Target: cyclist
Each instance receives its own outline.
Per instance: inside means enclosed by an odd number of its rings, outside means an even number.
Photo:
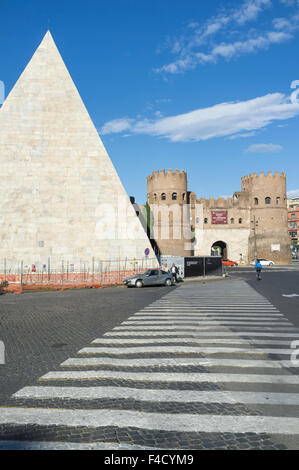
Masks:
[[[255,266],[257,278],[257,280],[261,280],[261,275],[262,265],[259,259],[257,259],[256,262]]]

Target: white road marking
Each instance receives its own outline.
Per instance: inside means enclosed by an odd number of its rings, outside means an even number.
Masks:
[[[264,345],[270,344],[275,345],[287,345],[291,346],[292,341],[288,340],[278,340],[260,339],[256,340],[252,339],[232,338],[178,338],[155,338],[151,339],[131,338],[98,338],[93,340],[91,344],[160,344],[183,343],[195,343],[202,344],[209,343],[232,344],[257,345],[255,344]]]
[[[130,336],[134,337],[143,336],[150,336],[154,337],[161,336],[169,337],[174,336],[181,338],[182,337],[193,337],[197,338],[210,336],[214,338],[219,337],[237,337],[241,336],[260,337],[272,337],[274,338],[287,337],[295,339],[299,337],[299,333],[280,333],[270,332],[240,331],[236,332],[228,331],[202,331],[202,329],[198,329],[197,333],[193,333],[194,328],[190,328],[190,332],[183,330],[170,331],[165,329],[162,329],[158,332],[150,330],[148,331],[136,331],[134,329],[127,331],[117,331],[113,330],[109,332],[107,332],[102,336],[116,336],[114,337],[123,336]]]
[[[106,398],[113,399],[133,399],[137,401],[164,402],[172,402],[187,403],[191,402],[202,403],[219,403],[234,404],[238,403],[255,404],[264,404],[299,405],[299,396],[295,393],[244,392],[224,391],[205,391],[183,390],[153,389],[140,389],[124,387],[113,387],[109,386],[95,387],[62,387],[40,386],[35,386],[31,387],[25,387],[12,396],[16,398],[59,399],[93,400]]]
[[[106,347],[86,347],[77,352],[80,354],[110,354],[119,355],[123,354],[127,355],[131,354],[150,353],[170,353],[174,354],[185,353],[189,353],[194,354],[203,353],[212,354],[225,353],[260,354],[285,354],[290,355],[290,348],[285,349],[267,348],[260,349],[256,348],[249,349],[245,348],[214,347],[202,346],[198,347],[186,346],[168,346],[160,345],[158,350],[157,346],[125,347],[120,348]]]
[[[18,441],[9,440],[5,441],[0,441],[0,450],[156,450],[161,448],[158,448],[142,446],[126,443],[120,444],[116,443],[102,442],[90,442],[86,443],[74,442],[63,441],[63,442],[56,441],[50,442],[52,441]]]
[[[265,325],[269,326],[269,322],[261,321],[254,319],[252,321],[248,321],[248,319],[243,319],[242,321],[232,320],[226,320],[220,321],[210,319],[209,321],[197,319],[195,320],[186,320],[188,319],[180,320],[173,320],[162,319],[158,320],[137,320],[125,321],[120,325],[168,325],[178,325],[182,324],[187,325],[218,325],[244,325],[261,326]],[[283,325],[284,326],[293,326],[288,320],[282,321],[276,320],[278,321],[273,322],[273,326]]]
[[[152,430],[158,430],[188,432],[231,433],[260,433],[290,435],[299,435],[299,418],[238,415],[229,416],[223,415],[176,414],[140,412],[125,410],[81,410],[33,408],[29,409],[23,408],[1,408],[0,425],[13,424],[22,425],[31,424],[47,426],[68,426],[77,427],[84,426],[98,428],[107,426],[126,427],[134,427]]]
[[[54,399],[58,400],[56,409],[7,407],[0,408],[0,424],[24,424],[102,427],[111,426],[126,428],[131,426],[149,430],[164,430],[196,432],[245,432],[292,435],[299,434],[299,418],[265,416],[192,414],[139,412],[134,410],[80,409],[73,410],[60,408],[65,400],[73,399],[82,401],[108,398],[112,399],[146,401],[154,403],[217,403],[230,404],[298,406],[299,402],[298,393],[299,377],[288,370],[294,368],[290,360],[270,360],[266,354],[286,355],[290,357],[291,349],[280,346],[290,346],[292,340],[299,338],[299,332],[278,309],[242,281],[234,283],[230,291],[223,285],[198,287],[184,286],[136,313],[127,320],[91,343],[94,347],[86,347],[77,352],[78,357],[68,359],[60,364],[60,370],[47,373],[39,378],[40,385],[25,387],[14,394],[15,399],[39,400]],[[227,388],[232,384],[251,387],[251,391],[210,390],[206,391],[170,389],[171,385],[179,382],[225,384]],[[132,381],[141,382],[142,388],[103,385],[103,380],[120,380],[132,385]],[[271,391],[274,384],[280,385],[279,392],[252,391],[259,384],[267,384]],[[102,366],[138,368],[139,372],[130,370],[91,370]],[[186,372],[184,366],[205,366],[209,372]],[[166,389],[155,389],[150,387],[151,382],[169,383]],[[55,386],[56,381],[73,381],[75,386]],[[82,381],[96,381],[97,386],[82,386]],[[131,354],[143,354],[148,356],[136,358],[122,357]],[[227,368],[229,373],[217,372],[214,367]],[[170,357],[149,357],[155,353],[174,356]],[[163,367],[174,367],[171,372],[163,371]],[[235,359],[231,354],[241,355],[244,359]],[[148,371],[145,367],[154,367],[157,371]],[[233,368],[244,368],[241,373]],[[260,369],[261,374],[256,374],[254,369]],[[207,357],[197,357],[203,353]]]
[[[184,382],[201,383],[205,382],[210,383],[259,383],[282,384],[299,384],[299,377],[292,375],[267,375],[249,374],[245,375],[241,374],[209,373],[187,373],[147,372],[135,372],[111,371],[103,370],[101,371],[56,371],[50,372],[42,376],[38,381],[59,380],[89,380],[116,379],[121,379],[134,381],[167,382]]]
[[[136,313],[128,319],[145,318],[162,318],[166,317],[179,318],[216,318],[214,319],[223,318],[259,318],[269,319],[267,318],[279,319],[284,317],[284,315],[280,313],[273,313],[263,312],[257,313],[245,312],[216,312],[218,313],[210,312],[204,312],[196,313],[192,312],[182,315],[181,313],[173,312],[153,312],[149,313]]]
[[[112,365],[126,367],[171,367],[194,366],[220,367],[261,368],[288,368],[292,367],[291,361],[264,360],[258,359],[251,360],[243,359],[235,359],[201,358],[180,357],[174,358],[134,358],[134,360],[115,357],[81,357],[79,358],[70,358],[59,365],[62,367],[82,367],[108,365],[108,366]]]
[[[158,326],[145,326],[147,325],[141,326],[135,325],[131,327],[129,326],[119,326],[115,327],[112,331],[124,330],[128,331],[147,330],[155,331],[154,330],[160,331],[158,330],[173,330],[179,327],[175,325],[166,326],[168,325]],[[236,329],[241,328],[241,326],[246,326],[247,329],[252,331],[257,330],[269,331],[280,330],[281,332],[285,331],[289,331],[298,332],[298,328],[292,327],[286,327],[273,325],[272,327],[260,325],[261,326],[250,326],[242,324],[237,326],[232,325],[230,326]],[[201,331],[208,330],[212,330],[229,329],[224,325],[220,325],[215,326],[202,326],[198,327],[196,326],[180,325],[181,330]]]

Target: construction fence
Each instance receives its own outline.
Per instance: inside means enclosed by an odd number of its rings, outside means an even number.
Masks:
[[[156,258],[150,258],[146,257],[139,259],[107,260],[101,260],[93,258],[89,261],[85,261],[81,260],[76,262],[65,261],[57,262],[54,267],[49,257],[46,263],[40,263],[26,264],[22,261],[12,262],[7,259],[0,261],[0,291],[5,292],[22,293],[29,290],[63,290],[77,288],[99,288],[111,286],[121,285],[126,278],[148,269],[159,266]]]

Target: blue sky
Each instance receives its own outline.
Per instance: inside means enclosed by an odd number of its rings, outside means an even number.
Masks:
[[[1,63],[0,68],[0,80],[4,82],[7,96],[49,27],[55,41],[96,127],[129,195],[134,195],[140,204],[146,201],[146,176],[156,169],[186,169],[188,176],[189,189],[204,197],[228,196],[239,190],[241,176],[255,172],[286,171],[288,190],[292,196],[299,195],[299,131],[299,47],[299,0],[246,0],[240,1],[158,0],[0,0],[1,29],[0,34]]]

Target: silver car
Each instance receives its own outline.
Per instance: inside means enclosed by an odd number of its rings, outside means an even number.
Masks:
[[[123,283],[129,287],[136,287],[140,288],[144,286],[148,286],[163,285],[170,286],[174,284],[174,280],[172,274],[166,272],[161,270],[156,269],[152,269],[137,274],[124,280]]]

